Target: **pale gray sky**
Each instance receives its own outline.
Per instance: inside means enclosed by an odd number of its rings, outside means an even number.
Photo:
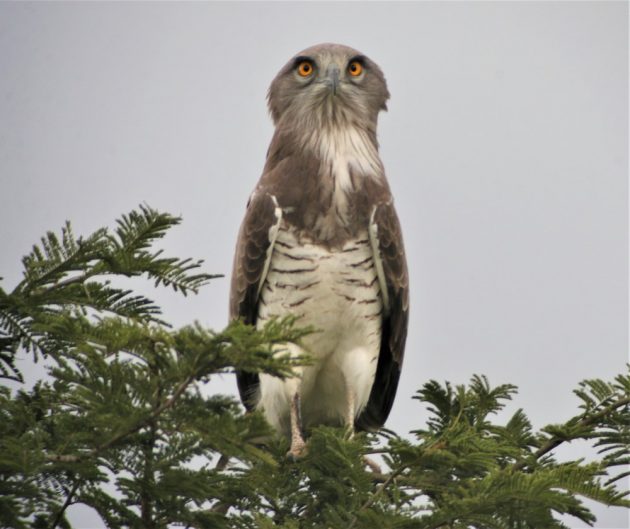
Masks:
[[[344,43],[365,52],[384,69],[392,96],[388,113],[381,115],[379,134],[382,155],[404,229],[410,267],[412,296],[411,327],[400,389],[388,426],[402,433],[421,425],[427,416],[410,397],[429,378],[465,383],[473,373],[487,374],[493,384],[512,382],[521,390],[510,412],[523,406],[536,426],[564,420],[576,412],[577,400],[570,391],[585,377],[614,377],[628,359],[628,3],[592,2],[250,3],[0,3],[0,244],[0,273],[8,289],[20,278],[20,258],[43,233],[71,219],[77,232],[86,234],[142,203],[185,217],[164,244],[171,254],[206,258],[208,271],[229,274],[236,235],[248,195],[259,177],[272,129],[264,101],[269,82],[290,56],[309,45],[327,41]],[[181,325],[196,319],[217,329],[227,322],[228,278],[214,281],[200,296],[185,299],[166,291],[150,292],[165,308],[167,318]],[[628,528],[627,511],[599,508],[598,528]],[[72,513],[81,529],[102,526],[92,514],[79,508]],[[217,391],[236,393],[233,379],[212,383]],[[567,457],[582,453],[580,446],[564,450]]]

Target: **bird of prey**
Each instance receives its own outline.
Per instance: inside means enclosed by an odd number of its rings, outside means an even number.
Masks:
[[[349,47],[337,44],[321,44],[304,50],[289,61],[272,81],[268,94],[268,105],[275,129],[261,177],[248,203],[238,238],[231,281],[230,316],[261,327],[272,318],[295,314],[299,323],[319,330],[296,343],[285,344],[284,354],[308,354],[314,364],[297,369],[295,377],[283,380],[263,373],[237,372],[237,381],[242,401],[248,410],[261,409],[271,425],[291,438],[290,455],[297,457],[305,451],[304,430],[319,424],[346,425],[350,431],[381,428],[389,414],[394,400],[402,364],[407,331],[409,303],[407,267],[400,226],[378,150],[377,121],[380,110],[385,110],[389,92],[381,69],[366,56]]]

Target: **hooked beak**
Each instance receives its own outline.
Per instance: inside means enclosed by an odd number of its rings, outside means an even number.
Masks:
[[[327,68],[326,73],[325,83],[331,91],[333,96],[335,96],[339,85],[339,81],[340,71],[339,67],[335,65],[332,65]]]

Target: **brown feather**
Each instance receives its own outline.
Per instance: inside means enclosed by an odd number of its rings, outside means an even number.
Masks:
[[[391,200],[377,207],[373,221],[378,227],[378,238],[386,284],[389,294],[390,306],[383,319],[382,326],[381,347],[375,379],[367,405],[357,419],[355,425],[358,429],[370,431],[381,427],[385,422],[391,410],[397,389],[404,356],[409,314],[409,281],[402,234],[398,218]]]
[[[274,200],[268,193],[255,193],[248,204],[246,213],[238,236],[231,281],[230,304],[230,320],[241,318],[246,323],[255,324],[258,310],[257,292],[264,268],[267,254],[270,245],[269,231],[276,220]],[[240,396],[247,409],[251,410],[256,406],[259,379],[257,374],[242,371],[238,371],[236,375]]]

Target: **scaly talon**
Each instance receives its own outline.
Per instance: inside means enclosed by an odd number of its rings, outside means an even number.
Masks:
[[[290,449],[287,453],[287,457],[295,461],[306,454],[306,444],[302,435],[301,410],[300,397],[297,391],[291,401],[290,412],[291,436],[291,445]]]
[[[372,472],[376,474],[380,474],[382,473],[380,465],[373,460],[367,456],[363,456],[363,461],[366,466],[370,468]]]

